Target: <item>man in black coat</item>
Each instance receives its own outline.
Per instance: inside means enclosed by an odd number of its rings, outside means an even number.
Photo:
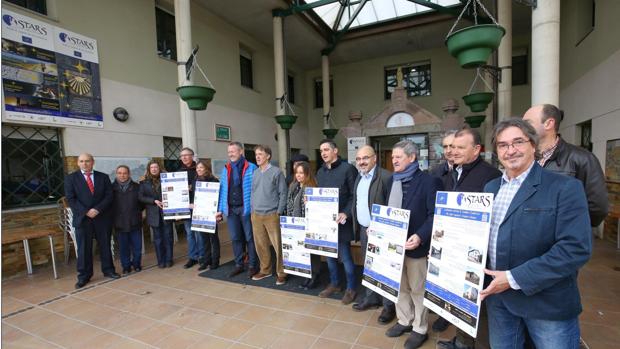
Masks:
[[[452,130],[445,133],[442,139],[442,143],[443,155],[444,161],[437,165],[432,168],[429,172],[432,176],[436,177],[441,179],[443,184],[444,188],[450,188],[451,177],[454,165],[453,156],[453,144],[454,136],[457,131],[456,130]]]
[[[317,181],[318,187],[327,188],[339,188],[339,213],[337,218],[338,228],[338,254],[344,264],[347,282],[346,290],[342,300],[343,304],[349,304],[355,300],[356,296],[355,266],[352,258],[350,242],[354,239],[353,226],[351,217],[352,213],[354,185],[357,174],[356,168],[344,161],[338,156],[338,149],[336,144],[332,140],[326,139],[320,143],[320,152],[324,163],[317,173]],[[327,258],[330,276],[330,285],[318,295],[323,298],[328,297],[334,293],[340,292],[340,280],[338,258]]]
[[[104,276],[116,279],[120,277],[115,271],[110,248],[111,230],[111,206],[113,195],[110,180],[106,174],[93,170],[94,160],[92,154],[84,153],[78,156],[78,165],[81,169],[70,174],[65,177],[65,196],[72,211],[78,249],[77,264],[78,279],[75,287],[79,289],[88,283],[93,274],[92,245],[93,236],[97,239],[101,263],[101,269]]]
[[[359,173],[356,179],[353,194],[353,201],[354,207],[351,211],[352,215],[352,222],[356,236],[356,240],[360,240],[361,250],[364,254],[367,249],[368,240],[367,229],[370,224],[372,204],[387,205],[391,183],[392,173],[378,166],[375,151],[371,146],[366,145],[358,149],[355,160]],[[353,311],[363,311],[376,308],[383,305],[383,309],[378,319],[379,323],[386,324],[392,321],[396,315],[394,303],[378,294],[370,289],[366,289],[366,293],[364,298],[361,302],[353,304]]]
[[[126,274],[130,273],[132,268],[137,272],[141,271],[142,243],[142,206],[139,201],[139,184],[135,182],[131,179],[129,166],[124,165],[119,165],[116,170],[116,180],[112,183],[113,199],[113,215],[114,227],[119,244],[120,257],[123,273]]]

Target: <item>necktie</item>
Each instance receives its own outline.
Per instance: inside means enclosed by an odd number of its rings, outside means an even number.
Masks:
[[[93,193],[94,195],[94,185],[92,180],[90,176],[91,174],[91,172],[85,172],[85,176],[88,187],[92,195]]]

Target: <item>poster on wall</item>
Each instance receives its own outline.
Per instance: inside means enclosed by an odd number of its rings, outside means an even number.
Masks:
[[[174,220],[191,218],[190,207],[190,199],[187,173],[186,171],[162,173],[160,173],[163,211],[163,216],[164,220]]]
[[[428,269],[425,287],[424,305],[456,326],[471,336],[476,337],[481,304],[479,294],[483,287],[490,229],[490,220],[493,202],[493,193],[437,192],[436,204],[428,263]]]
[[[370,225],[367,229],[368,242],[366,246],[362,285],[396,303],[398,299],[402,274],[409,223],[410,211],[408,210],[373,204]]]
[[[2,18],[2,82],[4,98],[2,120],[52,125],[68,125],[103,128],[103,123],[99,66],[96,40],[84,36],[8,10],[3,9]]]

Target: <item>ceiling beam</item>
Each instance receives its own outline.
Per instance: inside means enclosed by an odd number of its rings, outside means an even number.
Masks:
[[[321,53],[323,55],[328,55],[333,51],[340,40],[344,34],[346,34],[348,30],[361,11],[368,1],[369,0],[361,0],[359,5],[351,16],[350,16],[349,20],[342,30],[337,31],[332,37],[332,39],[328,47],[322,50]]]
[[[337,2],[340,2],[340,0],[320,0],[313,3],[307,4],[308,3],[300,4],[296,2],[290,4],[289,8],[285,9],[276,9],[272,10],[273,16],[284,17],[296,14],[297,13],[302,13],[306,11],[311,10],[317,7]]]
[[[449,14],[453,16],[458,18],[458,17],[463,9],[464,5],[462,5],[447,7],[432,2],[428,0],[407,0],[407,1],[427,7],[441,13]],[[479,13],[478,16],[478,23],[492,23],[491,19]],[[462,18],[471,20],[473,23],[474,19],[468,12],[464,13]]]

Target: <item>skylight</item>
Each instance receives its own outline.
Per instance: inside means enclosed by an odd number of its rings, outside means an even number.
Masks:
[[[418,14],[434,11],[433,9],[417,3],[407,0],[369,0],[364,5],[357,16],[353,20],[349,28],[355,28]],[[314,8],[315,13],[331,28],[336,31],[343,29],[355,14],[363,2],[359,0],[341,0]],[[428,1],[445,7],[460,4],[460,0],[430,0]],[[335,26],[341,7],[344,7],[341,18],[337,24],[337,29]],[[306,3],[310,4],[322,0],[305,0]]]

